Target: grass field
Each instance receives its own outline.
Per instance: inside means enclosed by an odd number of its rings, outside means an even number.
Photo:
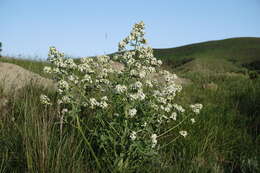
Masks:
[[[250,76],[251,71],[258,73],[260,69],[256,65],[260,60],[260,38],[235,38],[218,41],[207,42],[169,49],[154,49],[155,56],[161,58],[164,63],[164,67],[191,81],[190,84],[184,85],[184,90],[178,98],[179,102],[190,103],[202,103],[204,107],[191,135],[185,139],[187,141],[173,143],[159,152],[163,165],[155,165],[151,164],[138,168],[137,172],[254,172],[260,172],[260,129],[260,79],[259,74],[254,77]],[[59,116],[55,113],[56,107],[44,108],[40,103],[39,97],[43,92],[55,101],[56,95],[52,89],[44,89],[40,86],[34,85],[29,85],[18,91],[17,94],[0,92],[0,100],[8,100],[7,104],[0,103],[0,172],[98,172],[91,165],[91,161],[88,154],[75,130],[65,126],[63,135],[60,135]],[[14,63],[43,76],[42,70],[44,66],[49,64],[44,62],[4,58],[0,58],[0,62]],[[107,172],[105,167],[102,172]]]

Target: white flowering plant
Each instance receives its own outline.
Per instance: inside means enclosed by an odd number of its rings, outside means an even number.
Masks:
[[[186,107],[176,103],[174,98],[182,89],[181,85],[175,83],[177,76],[161,68],[162,61],[157,59],[153,55],[153,49],[147,45],[147,41],[144,37],[144,31],[145,27],[143,21],[135,24],[129,36],[128,36],[119,43],[119,50],[116,54],[109,56],[104,55],[93,58],[81,58],[80,63],[76,63],[71,59],[64,58],[64,54],[60,53],[53,47],[50,48],[48,60],[55,66],[43,68],[45,72],[54,75],[57,82],[57,93],[59,97],[58,104],[60,107],[60,113],[63,123],[76,128],[87,146],[87,150],[95,161],[96,166],[101,169],[103,165],[111,171],[118,171],[135,167],[153,161],[159,161],[159,150],[169,143],[163,143],[162,139],[170,134],[170,143],[180,138],[183,138],[189,135],[188,127],[196,122],[197,116],[202,108],[202,104],[194,104]],[[45,95],[41,95],[42,101],[47,107],[53,104]],[[122,68],[116,68],[116,64],[120,64]]]

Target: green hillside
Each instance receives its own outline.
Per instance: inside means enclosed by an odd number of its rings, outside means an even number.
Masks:
[[[188,45],[175,48],[159,49],[154,49],[154,55],[159,58],[163,60],[166,66],[170,67],[174,67],[176,71],[194,71],[201,70],[207,68],[210,70],[219,71],[235,71],[241,69],[241,67],[245,67],[251,70],[260,70],[260,38],[254,38],[246,37],[244,38],[234,38],[215,41],[211,41],[193,44]],[[204,65],[207,64],[207,66]]]

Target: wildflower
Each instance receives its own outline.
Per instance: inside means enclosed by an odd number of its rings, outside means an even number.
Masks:
[[[47,105],[51,105],[50,99],[45,95],[41,94],[43,95],[40,95],[40,100],[42,104]]]
[[[91,84],[92,82],[91,76],[89,74],[85,74],[85,75],[82,80],[82,82],[87,82]]]
[[[146,85],[151,88],[153,87],[153,85],[151,81],[150,80],[146,80],[145,82],[145,86]]]
[[[175,112],[173,112],[169,118],[175,121],[177,118],[177,113]]]
[[[70,103],[71,102],[71,98],[70,97],[65,95],[64,97],[63,95],[60,101],[60,103],[65,103],[63,104]]]
[[[52,73],[52,68],[47,66],[45,66],[43,70],[45,74],[46,73],[48,74]]]
[[[133,109],[129,109],[128,113],[131,118],[132,118],[136,115],[137,111],[135,108],[131,108]]]
[[[185,112],[185,108],[184,110],[183,107],[180,105],[174,104],[173,107],[178,111],[182,113]]]
[[[107,96],[103,96],[101,99],[101,100],[106,101],[108,101],[108,97]]]
[[[137,90],[141,88],[142,88],[142,83],[139,81],[135,82],[135,83],[131,85],[132,89]]]
[[[199,114],[201,109],[203,108],[203,105],[201,104],[193,104],[195,105],[190,105],[190,107],[195,114]]]
[[[191,120],[192,124],[194,124],[196,122],[194,118],[189,119]]]
[[[73,60],[74,59],[66,59],[64,63],[65,63],[67,68],[70,69],[75,69],[77,66]]]
[[[130,135],[131,140],[133,140],[134,141],[137,137],[137,132],[133,131],[132,132]]]
[[[123,85],[117,84],[119,85],[116,85],[115,89],[116,93],[120,94],[124,93],[127,89],[128,88],[124,85]]]
[[[68,80],[74,83],[75,84],[79,83],[78,82],[78,77],[73,75],[69,75],[71,76],[68,76]]]
[[[68,109],[64,108],[64,110],[63,108],[61,112],[63,115],[68,112]]]
[[[188,133],[186,132],[188,131],[181,131],[179,132],[181,136],[186,137]]]
[[[130,71],[130,75],[133,77],[139,76],[137,75],[139,74],[137,70],[133,69]]]
[[[103,109],[107,108],[108,106],[107,102],[105,101],[101,101],[99,104],[99,106]]]
[[[118,46],[120,48],[117,50],[121,51],[124,50],[127,43],[126,43],[124,40],[120,42]]]
[[[172,105],[168,103],[166,107],[165,106],[164,111],[169,112],[171,111],[172,107]]]
[[[95,108],[93,107],[99,106],[99,102],[96,102],[98,101],[94,98],[90,98],[89,100],[90,106],[93,110]]]
[[[144,71],[140,71],[139,73],[139,77],[142,79],[143,78],[145,78],[146,74],[146,72]]]
[[[129,95],[130,100],[140,100],[140,101],[145,99],[146,96],[145,95],[142,90],[137,91],[139,92],[133,94],[129,94]]]
[[[157,135],[156,134],[152,134],[151,136],[152,142],[152,148],[154,148],[156,146],[157,142]]]
[[[165,104],[167,103],[167,100],[163,97],[157,97],[157,101],[160,103]]]
[[[140,126],[145,127],[147,126],[147,122],[143,122],[145,123]]]
[[[58,83],[58,90],[60,93],[64,92],[64,91],[69,89],[69,85],[67,81],[63,80],[60,80]]]

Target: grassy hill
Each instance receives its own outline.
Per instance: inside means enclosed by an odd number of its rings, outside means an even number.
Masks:
[[[192,44],[175,48],[159,49],[154,49],[154,55],[164,61],[166,66],[176,68],[175,71],[180,71],[184,72],[189,71],[193,72],[207,68],[208,70],[219,71],[228,71],[230,72],[240,70],[243,66],[251,70],[257,70],[259,73],[260,67],[260,38],[252,38],[246,37],[244,38],[234,38],[215,41],[211,41],[200,43]]]

